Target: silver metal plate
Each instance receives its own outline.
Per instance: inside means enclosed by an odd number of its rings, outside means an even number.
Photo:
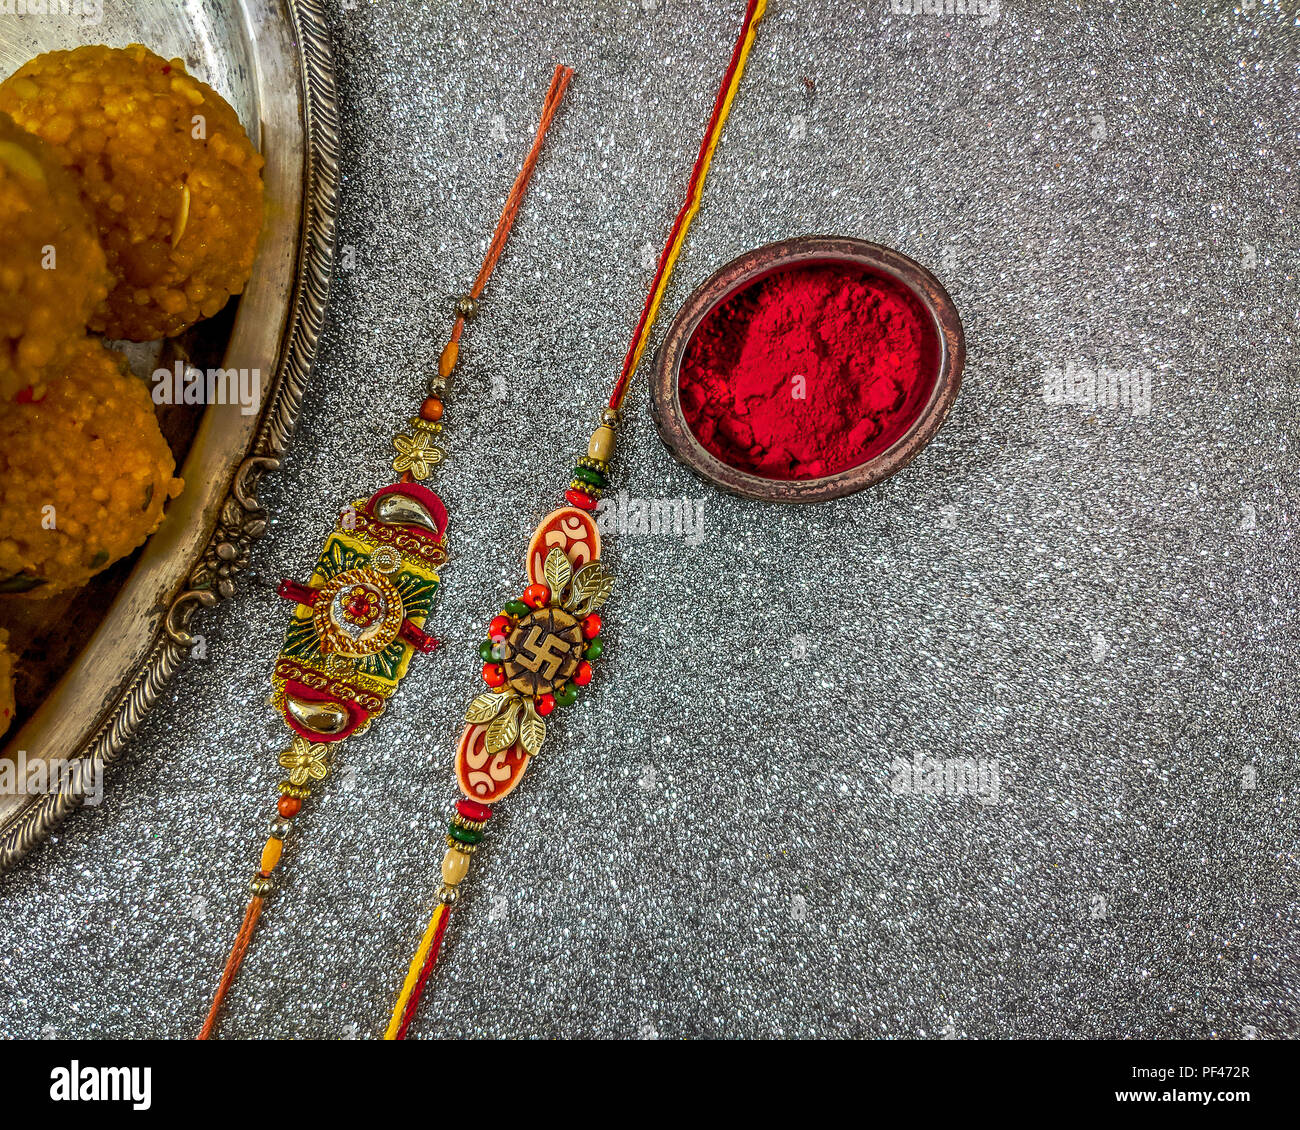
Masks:
[[[180,5],[171,0],[143,0],[130,6],[71,0],[72,14],[35,15],[0,17],[0,75],[7,75],[36,53],[91,43],[142,43],[162,56],[182,58],[190,72],[210,84],[229,101],[265,158],[266,220],[253,272],[233,318],[216,329],[225,339],[211,344],[225,367],[260,371],[258,410],[245,414],[235,405],[208,406],[181,466],[186,490],[169,507],[167,519],[148,543],[105,616],[55,688],[8,743],[1,756],[82,764],[81,772],[113,763],[168,679],[190,652],[189,622],[197,609],[231,595],[251,542],[266,526],[255,492],[262,473],[276,467],[291,435],[317,342],[332,263],[337,182],[336,111],[332,63],[323,14],[317,0],[205,0]],[[82,801],[79,788],[44,794],[0,793],[0,870],[14,863]],[[131,352],[133,367],[147,369],[154,354],[148,347]]]

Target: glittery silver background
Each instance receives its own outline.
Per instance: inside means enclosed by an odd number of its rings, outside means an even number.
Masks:
[[[703,537],[611,535],[607,557],[620,575],[597,679],[493,821],[412,1036],[1293,1037],[1300,1033],[1296,875],[1296,311],[1296,29],[1289,7],[1003,1],[996,18],[892,12],[891,4],[772,0],[664,314],[720,263],[764,241],[814,231],[893,244],[937,271],[959,304],[969,342],[965,386],[945,430],[913,467],[872,493],[813,508],[776,509],[720,496],[676,466],[656,439],[637,383],[617,481],[635,497],[704,499]],[[345,750],[345,769],[299,822],[275,897],[230,1000],[223,1036],[379,1036],[436,889],[458,716],[477,685],[476,644],[485,622],[520,585],[522,551],[535,519],[556,500],[613,378],[682,188],[744,5],[680,1],[340,5],[334,39],[344,118],[341,256],[326,337],[290,458],[262,490],[274,520],[237,598],[203,617],[209,655],[178,677],[95,807],[0,883],[0,1034],[188,1037],[198,1028],[239,919],[274,796],[280,725],[262,701],[286,614],[274,581],[306,573],[337,505],[384,482],[390,432],[416,403],[446,334],[448,300],[472,279],[557,60],[578,72],[467,348],[446,434],[453,458],[441,481],[456,551],[433,627],[449,646],[415,668],[382,724]],[[1045,403],[1045,372],[1068,365],[1148,374],[1151,411]],[[978,758],[984,797],[898,790],[892,760]]]

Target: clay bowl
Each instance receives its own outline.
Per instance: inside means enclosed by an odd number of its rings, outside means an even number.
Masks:
[[[814,236],[803,236],[762,246],[729,262],[698,287],[681,307],[655,357],[651,378],[651,409],[659,434],[676,459],[700,477],[728,492],[768,502],[816,502],[837,498],[871,487],[901,470],[931,441],[948,415],[960,387],[965,352],[963,330],[954,303],[938,280],[920,264],[892,249],[856,239]],[[769,274],[793,268],[844,262],[855,273],[868,272],[911,294],[923,316],[931,318],[938,347],[936,370],[928,398],[920,405],[908,426],[888,447],[854,466],[819,479],[778,479],[757,475],[720,460],[702,445],[686,422],[679,396],[679,372],[685,352],[699,324],[719,306]]]

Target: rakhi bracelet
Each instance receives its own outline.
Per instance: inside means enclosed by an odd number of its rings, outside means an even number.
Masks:
[[[273,702],[294,735],[291,746],[279,754],[279,765],[286,773],[257,870],[249,883],[250,900],[198,1039],[211,1038],[224,998],[238,973],[280,865],[285,841],[314,785],[328,776],[337,742],[366,732],[394,694],[416,653],[431,654],[438,642],[423,630],[441,582],[436,569],[447,561],[447,512],[438,495],[420,483],[447,460],[440,442],[445,398],[457,363],[465,323],[475,316],[480,295],[500,256],[539,156],[544,138],[574,71],[559,65],[546,96],[534,142],[509,193],[482,264],[470,290],[457,300],[453,328],[419,411],[392,441],[397,453],[391,465],[399,480],[344,509],[306,584],[284,579],[277,592],[296,605],[272,674]]]
[[[690,176],[686,198],[673,224],[609,403],[583,454],[576,461],[562,507],[547,516],[532,535],[524,562],[529,585],[492,620],[479,653],[488,690],[471,701],[455,757],[455,776],[462,795],[449,822],[435,907],[398,995],[384,1039],[404,1040],[440,952],[447,927],[472,858],[481,843],[494,805],[513,790],[546,738],[549,719],[555,709],[570,706],[593,677],[593,664],[604,654],[599,609],[610,596],[615,577],[600,560],[601,541],[594,513],[609,477],[621,407],[646,346],[668,282],[699,204],[705,177],[737,89],[766,0],[751,0]]]

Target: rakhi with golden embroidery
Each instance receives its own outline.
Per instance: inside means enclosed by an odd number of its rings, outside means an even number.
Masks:
[[[398,687],[416,653],[432,653],[438,642],[423,630],[441,581],[436,569],[446,561],[447,512],[438,495],[420,483],[447,459],[439,442],[446,394],[457,362],[465,322],[474,317],[481,292],[499,258],[538,159],[545,134],[556,113],[573,72],[563,65],[556,69],[544,103],[534,142],[510,191],[478,275],[468,293],[457,299],[453,328],[419,412],[393,440],[398,481],[356,501],[342,513],[307,582],[281,581],[277,592],[295,605],[272,676],[273,702],[294,735],[290,747],[279,754],[279,764],[286,772],[259,865],[250,883],[251,899],[198,1039],[210,1039],[225,996],[237,974],[281,861],[284,841],[314,784],[326,778],[337,743],[367,731]]]
[[[490,689],[471,702],[455,758],[455,778],[463,795],[449,823],[436,905],[397,998],[384,1039],[404,1040],[438,955],[458,892],[496,803],[513,790],[546,738],[547,720],[557,707],[569,707],[592,678],[592,664],[603,655],[600,609],[611,593],[615,577],[600,560],[601,542],[594,514],[608,476],[622,404],[646,345],[670,276],[699,205],[703,183],[737,89],[766,0],[750,1],[691,174],[685,200],[671,230],[613,393],[564,496],[567,505],[549,514],[532,535],[524,562],[529,585],[490,622],[487,640],[480,645],[483,679]]]

